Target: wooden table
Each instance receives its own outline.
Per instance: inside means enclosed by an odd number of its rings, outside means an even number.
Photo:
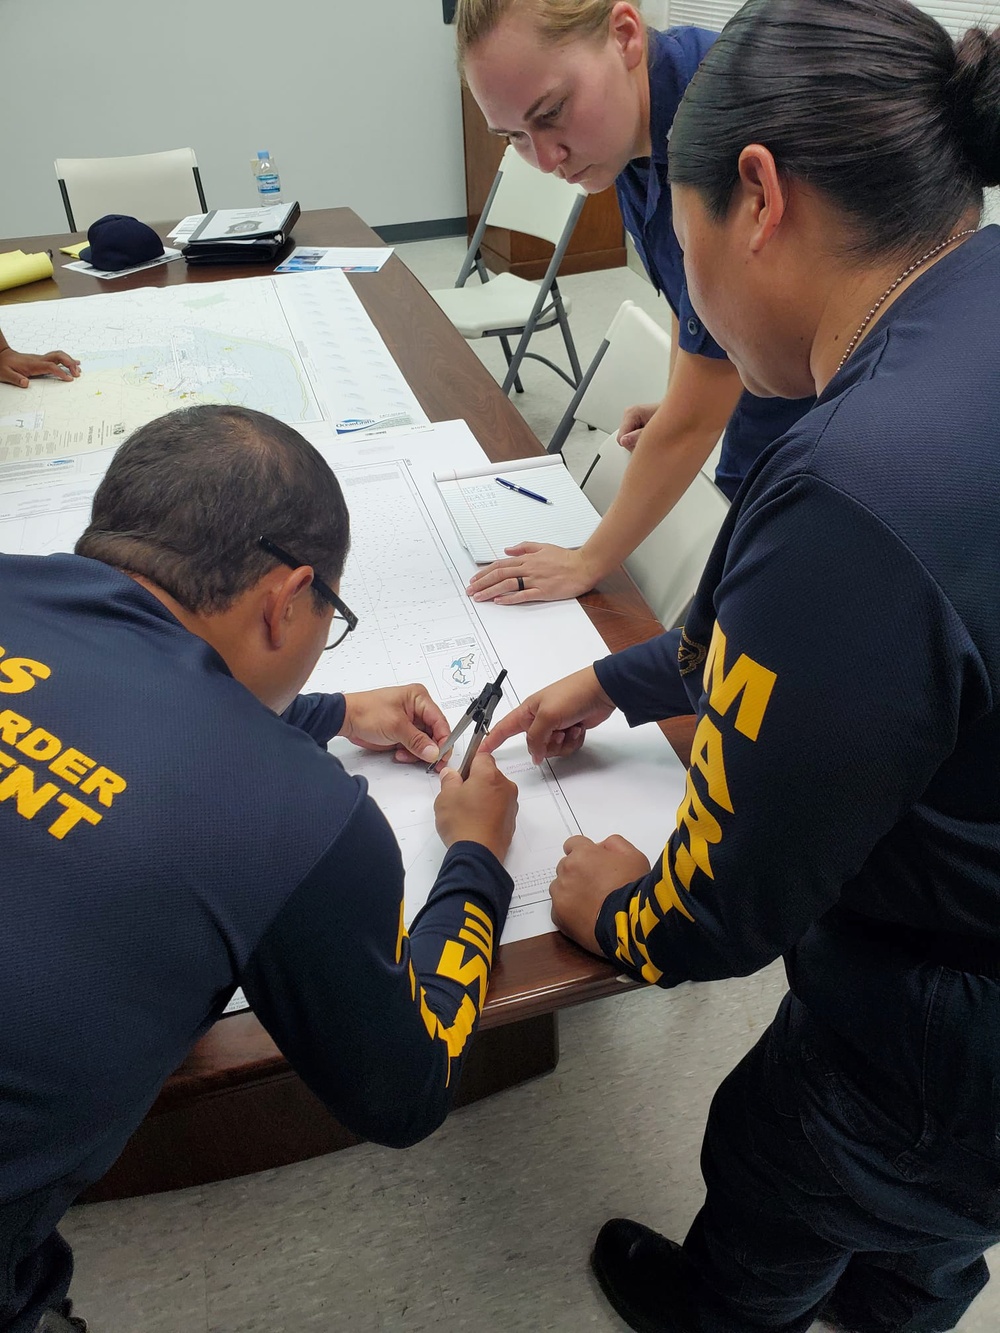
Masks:
[[[150,1113],[108,1175],[83,1197],[93,1201],[184,1187],[297,1161],[357,1142],[299,1080],[255,1017],[247,1012],[218,1021],[166,1083]],[[409,270],[394,256],[379,273],[353,276],[351,282],[431,421],[464,417],[490,459],[497,462],[542,453],[540,443],[472,351]],[[558,1059],[558,1009],[621,991],[623,983],[610,965],[584,952],[557,933],[502,946],[477,1036],[466,1061],[456,1104],[460,1105],[553,1069]],[[0,294],[0,305],[180,283],[260,276],[272,270],[264,266],[189,268],[180,261],[107,283],[65,270],[58,247],[83,238],[81,234],[2,240],[0,250],[54,251],[55,278]],[[580,600],[610,650],[645,641],[661,629],[630,580],[621,570]],[[307,212],[295,227],[295,242],[312,245],[378,245],[380,239],[348,208]],[[663,726],[668,738],[683,758],[689,749],[693,723],[684,718]],[[18,348],[43,353],[49,348]]]

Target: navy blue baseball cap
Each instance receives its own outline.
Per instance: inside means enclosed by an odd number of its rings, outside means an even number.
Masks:
[[[152,228],[133,217],[125,215],[105,215],[94,222],[88,230],[89,245],[80,251],[80,259],[100,270],[115,272],[133,267],[164,255],[163,242]]]

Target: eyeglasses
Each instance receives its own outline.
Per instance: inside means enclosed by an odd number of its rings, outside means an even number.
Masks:
[[[333,632],[337,635],[325,647],[323,651],[328,651],[338,646],[357,625],[358,618],[329,586],[314,573],[311,586],[334,610]],[[259,536],[258,545],[269,554],[285,565],[293,569],[299,568],[307,563],[296,558],[264,536]],[[340,624],[345,625],[341,630]]]

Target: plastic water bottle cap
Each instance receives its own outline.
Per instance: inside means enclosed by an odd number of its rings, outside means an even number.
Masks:
[[[258,150],[257,155],[258,160],[265,160],[269,158],[269,150]]]

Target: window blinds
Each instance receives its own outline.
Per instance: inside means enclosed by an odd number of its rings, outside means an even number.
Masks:
[[[982,25],[990,29],[1000,26],[1000,0],[916,0],[918,6],[933,15],[954,36],[962,34],[970,27]],[[740,0],[670,0],[667,7],[669,25],[692,25],[719,31],[741,6]]]

